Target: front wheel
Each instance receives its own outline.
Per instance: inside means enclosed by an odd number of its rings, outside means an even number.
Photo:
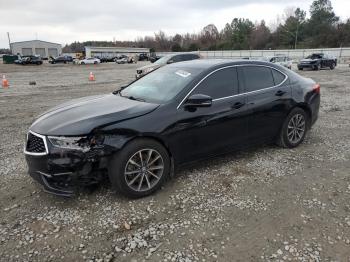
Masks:
[[[305,137],[307,130],[308,117],[306,113],[303,109],[299,108],[294,108],[288,115],[283,124],[277,143],[280,147],[291,148],[297,147],[301,143],[302,143]]]
[[[109,177],[113,186],[120,192],[127,197],[136,198],[147,196],[158,190],[166,180],[170,172],[170,159],[166,149],[159,143],[151,139],[135,139],[127,144],[124,148],[111,159],[109,167]]]
[[[321,64],[316,65],[314,66],[314,70],[317,70],[315,71],[321,70]]]
[[[335,63],[333,62],[330,67],[331,70],[334,70],[335,68]]]

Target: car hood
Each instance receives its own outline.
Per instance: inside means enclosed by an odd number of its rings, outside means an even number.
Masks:
[[[302,62],[306,62],[310,63],[318,60],[319,59],[303,59],[299,61]]]
[[[61,136],[59,135],[72,136],[85,135],[90,133],[93,129],[137,117],[149,113],[157,108],[160,105],[131,100],[118,95],[108,94],[106,95],[92,96],[73,100],[60,105],[51,109],[43,114],[34,122],[30,128],[31,131],[44,135]]]

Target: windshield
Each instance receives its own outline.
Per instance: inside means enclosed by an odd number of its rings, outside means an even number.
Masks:
[[[310,59],[321,59],[322,57],[322,55],[318,54],[313,54],[305,58]]]
[[[165,56],[161,58],[154,62],[154,64],[162,65],[167,63],[167,61],[172,57],[170,56]]]
[[[161,104],[171,100],[178,94],[182,91],[184,87],[192,81],[201,71],[201,70],[197,68],[169,67],[163,67],[158,69],[153,72],[146,75],[128,86],[120,92],[121,96],[131,99],[143,101],[151,103],[157,103]]]

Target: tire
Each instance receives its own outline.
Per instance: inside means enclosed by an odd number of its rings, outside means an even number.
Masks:
[[[333,62],[330,67],[331,70],[334,70],[335,68],[335,63]]]
[[[113,156],[109,164],[108,173],[109,171],[109,177],[113,187],[117,189],[117,191],[126,196],[132,198],[138,198],[147,196],[155,192],[162,186],[169,176],[170,172],[170,159],[167,151],[161,144],[154,140],[150,139],[141,138],[133,140],[126,145],[120,152]],[[145,165],[145,159],[149,158],[148,163],[150,163],[149,167]],[[144,165],[141,165],[140,156],[140,151],[143,161]]]
[[[299,144],[303,142],[306,134],[308,130],[308,121],[309,121],[307,113],[302,109],[298,107],[296,107],[289,113],[283,124],[278,137],[277,144],[282,147],[287,148],[293,148],[298,146]],[[298,132],[298,136],[295,132],[293,135],[293,124],[294,122],[297,129],[296,132]],[[296,123],[298,123],[298,118],[299,119],[304,122],[300,122],[300,125]]]
[[[85,65],[85,62],[82,62],[79,64],[84,65]]]
[[[95,60],[94,64],[96,65],[97,63]]]
[[[302,67],[298,67],[299,72],[300,71],[303,71],[303,68]]]

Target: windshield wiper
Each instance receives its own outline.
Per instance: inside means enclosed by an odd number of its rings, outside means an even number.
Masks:
[[[133,96],[126,96],[126,98],[129,98],[127,99],[138,101],[145,102],[145,100],[140,98],[137,98]]]
[[[114,91],[113,94],[119,94],[119,96],[132,100],[143,102],[145,102],[145,101],[144,99],[132,96],[126,96],[122,95],[121,91],[120,93],[121,89],[120,91]]]

